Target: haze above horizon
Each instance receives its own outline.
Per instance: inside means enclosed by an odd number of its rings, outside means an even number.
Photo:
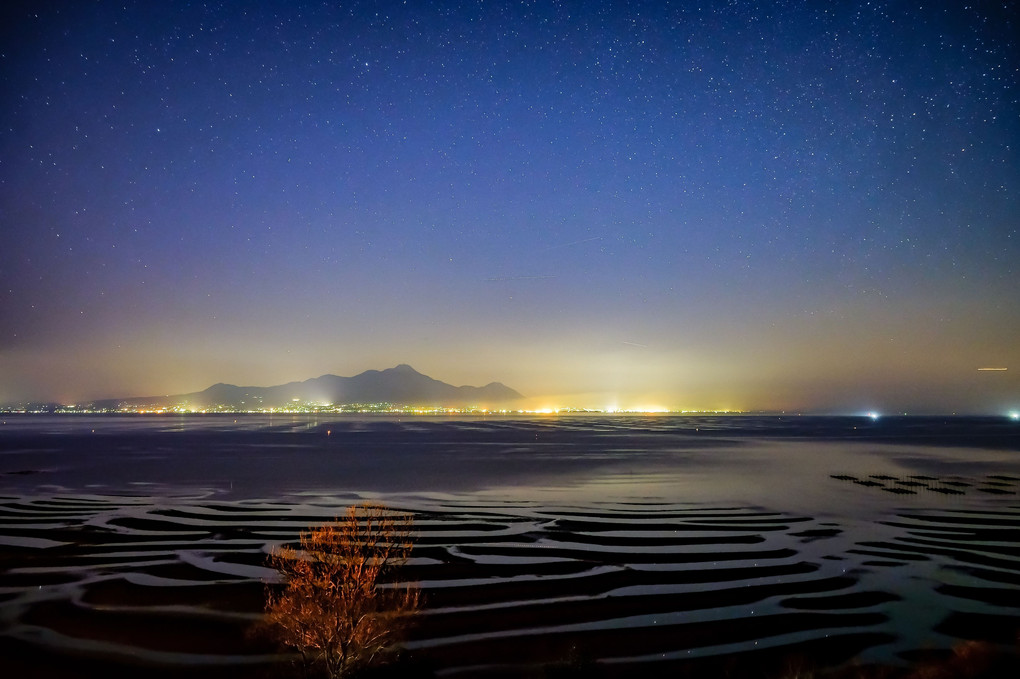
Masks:
[[[1,10],[0,80],[0,404],[31,399],[71,402],[131,395],[188,393],[215,383],[274,385],[328,373],[347,376],[404,362],[449,385],[503,383],[555,406],[793,411],[1000,412],[1020,410],[1020,156],[1020,53],[1017,9],[1008,3],[734,3],[588,2],[584,3],[380,2],[328,3],[98,2],[12,4]]]

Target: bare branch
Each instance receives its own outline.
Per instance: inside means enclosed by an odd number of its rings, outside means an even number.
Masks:
[[[343,517],[301,533],[299,541],[300,549],[285,547],[273,551],[268,558],[269,565],[281,573],[285,583],[283,587],[268,587],[265,614],[259,626],[284,646],[298,651],[306,670],[318,665],[330,677],[342,677],[359,667],[372,663],[380,654],[395,644],[411,615],[418,610],[420,599],[417,587],[379,587],[379,578],[407,562],[412,548],[412,516],[394,513],[379,505],[350,506]]]

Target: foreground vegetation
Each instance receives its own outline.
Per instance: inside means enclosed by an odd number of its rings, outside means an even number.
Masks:
[[[392,512],[379,505],[350,506],[345,515],[334,522],[312,528],[301,534],[299,549],[284,547],[269,554],[269,564],[283,575],[284,584],[268,586],[265,615],[258,627],[259,631],[298,655],[303,676],[343,677],[377,662],[395,645],[419,604],[419,591],[415,586],[385,583],[386,575],[406,562],[412,548],[412,516]]]

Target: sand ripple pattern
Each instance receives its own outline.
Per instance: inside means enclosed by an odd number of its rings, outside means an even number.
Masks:
[[[422,586],[427,606],[407,645],[422,664],[444,677],[531,671],[536,667],[597,665],[604,673],[667,672],[677,664],[765,654],[818,653],[830,658],[888,658],[913,649],[976,637],[1007,644],[1015,641],[1020,594],[1020,508],[904,511],[863,532],[859,526],[754,508],[653,503],[597,503],[575,506],[450,495],[401,499],[400,508],[414,512],[419,536],[413,559],[401,576]],[[201,498],[154,499],[95,495],[0,497],[0,648],[13,659],[38,658],[40,648],[54,667],[121,667],[225,677],[280,662],[282,658],[244,635],[261,610],[263,582],[275,576],[262,566],[268,549],[294,539],[303,527],[329,519],[356,497],[311,498],[306,502],[247,501],[217,502]]]

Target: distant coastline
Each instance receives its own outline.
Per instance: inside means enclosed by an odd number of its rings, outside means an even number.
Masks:
[[[25,412],[58,414],[87,413],[91,414],[122,413],[156,414],[165,413],[256,413],[344,413],[357,412],[426,413],[486,411],[503,408],[524,398],[519,392],[496,381],[481,387],[451,385],[423,374],[405,363],[385,370],[368,370],[352,377],[326,374],[303,381],[265,387],[217,383],[199,392],[174,395],[108,398],[77,403],[37,402],[0,406],[0,412]]]
[[[448,407],[429,405],[408,405],[383,402],[379,403],[357,403],[254,409],[236,409],[228,407],[216,407],[195,409],[184,406],[169,407],[124,405],[115,407],[95,407],[91,405],[63,405],[55,403],[22,404],[14,406],[0,406],[0,414],[55,415],[179,415],[183,416],[226,415],[317,415],[330,414],[339,415],[362,414],[397,415],[533,415],[720,415],[792,416],[801,414],[766,411],[712,410],[666,410],[575,408],[542,408],[538,409],[516,408]]]

